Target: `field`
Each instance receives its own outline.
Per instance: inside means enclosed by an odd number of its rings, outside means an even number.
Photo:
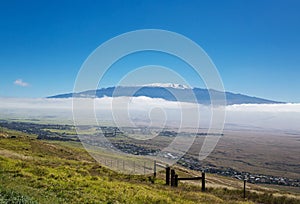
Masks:
[[[204,161],[217,166],[228,167],[241,171],[252,172],[252,173],[256,172],[262,174],[278,176],[285,176],[291,178],[300,179],[300,135],[291,135],[285,132],[255,131],[228,130],[224,132],[224,136],[220,139],[215,149],[209,157]],[[199,146],[202,145],[203,139],[200,138],[197,142],[195,146],[191,148],[190,152],[195,156]]]
[[[163,173],[159,173],[157,178],[153,184],[152,175],[143,175],[137,176],[120,174],[110,170],[103,165],[96,162],[83,148],[79,142],[72,142],[37,140],[36,135],[28,134],[3,128],[0,134],[0,202],[5,203],[9,202],[14,203],[18,202],[23,203],[254,203],[258,202],[263,203],[300,203],[297,199],[297,194],[288,193],[267,187],[262,187],[255,185],[248,185],[246,201],[242,197],[241,181],[225,177],[207,174],[207,192],[203,193],[198,183],[190,182],[180,183],[178,188],[169,187],[164,185],[163,177]],[[179,166],[175,166],[180,175],[197,175],[199,172],[189,170]]]

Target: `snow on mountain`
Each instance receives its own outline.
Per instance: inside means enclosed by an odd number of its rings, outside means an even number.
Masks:
[[[191,89],[191,87],[185,85],[173,83],[153,83],[149,84],[141,85],[143,87],[158,87],[169,88],[184,89]]]

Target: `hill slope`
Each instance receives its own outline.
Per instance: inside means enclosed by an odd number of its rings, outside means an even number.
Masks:
[[[153,185],[147,176],[130,176],[116,173],[97,163],[85,152],[80,143],[72,142],[45,141],[37,140],[34,135],[28,135],[15,131],[3,129],[0,135],[0,193],[1,191],[0,200],[4,202],[13,200],[16,201],[25,200],[19,203],[133,203],[253,203],[250,201],[242,201],[242,190],[231,190],[228,188],[213,188],[209,187],[207,193],[202,193],[201,189],[198,185],[194,185],[181,183],[179,188],[174,188],[163,185],[163,174],[160,175]],[[262,193],[249,193],[249,199],[262,203],[264,199],[271,199],[277,201],[271,203],[296,203],[297,200],[284,197],[278,198]],[[224,182],[221,177],[216,178],[208,175],[208,181],[212,181],[216,186],[216,181],[220,183],[226,183],[229,181]],[[189,173],[186,169],[182,172]]]

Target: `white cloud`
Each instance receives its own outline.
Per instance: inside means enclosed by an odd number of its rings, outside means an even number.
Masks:
[[[231,105],[226,107],[227,111],[233,112],[237,112],[241,111],[246,112],[278,112],[276,113],[283,112],[300,112],[300,104],[286,103],[288,104],[249,104]]]
[[[29,86],[29,83],[25,82],[21,79],[18,79],[14,81],[14,84],[18,86],[25,87]]]
[[[204,128],[208,126],[210,121],[211,115],[210,107],[208,106],[186,103],[181,103],[145,97],[135,97],[135,98],[121,97],[117,98],[106,97],[97,99],[78,99],[78,104],[81,106],[76,108],[84,117],[90,108],[86,105],[92,105],[95,110],[95,114],[99,121],[113,121],[116,117],[118,113],[123,113],[118,111],[126,109],[124,113],[121,118],[130,116],[132,118],[146,123],[152,119],[155,124],[160,123],[165,119],[169,119],[169,124],[178,125],[182,117],[182,110],[184,110],[185,118],[187,119],[183,125],[192,126],[195,122],[195,117],[191,117],[199,110],[200,118],[200,126]],[[299,124],[300,118],[300,104],[244,104],[240,105],[226,106],[226,112],[225,129],[252,129],[267,130],[296,131],[300,134],[300,128]],[[13,115],[15,118],[21,115],[32,118],[55,116],[54,118],[67,118],[71,120],[73,118],[72,111],[74,103],[71,98],[67,99],[48,99],[42,98],[38,99],[6,98],[0,98],[0,115],[10,117]]]

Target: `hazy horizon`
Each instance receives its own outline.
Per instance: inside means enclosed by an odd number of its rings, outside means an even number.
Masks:
[[[289,103],[285,104],[252,104],[226,105],[225,129],[245,129],[252,130],[288,131],[300,134],[300,129],[298,122],[300,119],[300,103]],[[211,107],[207,105],[188,103],[167,101],[162,99],[155,99],[147,97],[131,97],[127,110],[131,117],[138,121],[144,121],[145,126],[149,125],[149,121],[158,125],[162,119],[166,120],[166,126],[174,127],[180,125],[181,113],[183,111],[188,114],[199,110],[200,118],[199,124],[194,124],[193,118],[185,122],[189,127],[193,127],[193,123],[195,127],[204,128],[208,128],[211,115]],[[40,98],[34,99],[14,98],[1,98],[0,103],[0,107],[1,119],[13,119],[20,118],[48,120],[73,120],[72,103],[72,98],[64,99],[52,99]],[[116,112],[124,107],[115,102],[116,98],[108,97],[103,98],[89,99],[80,99],[84,105],[84,100],[91,101],[95,104],[95,113],[99,122],[111,122],[112,125],[114,120],[112,109]],[[83,104],[82,112],[84,118],[85,108]],[[124,98],[125,103],[128,97],[119,97],[120,99]],[[112,105],[114,102],[116,105]]]

